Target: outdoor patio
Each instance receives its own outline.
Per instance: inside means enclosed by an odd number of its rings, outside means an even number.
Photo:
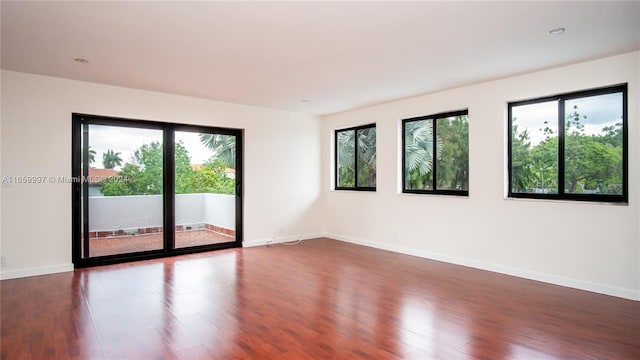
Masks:
[[[143,195],[141,196],[97,196],[89,198],[89,242],[90,246],[89,257],[93,257],[163,249],[163,234],[162,221],[163,211],[161,195]],[[176,248],[180,248],[231,242],[235,241],[235,195],[199,193],[197,194],[180,194],[175,196],[175,232]]]
[[[94,238],[90,238],[90,256],[92,257],[144,251],[162,249],[163,245],[163,232],[159,232],[151,234],[145,234],[129,236],[121,236]],[[235,241],[235,237],[223,234],[207,229],[176,231],[176,248],[181,248],[195,246],[230,242]]]

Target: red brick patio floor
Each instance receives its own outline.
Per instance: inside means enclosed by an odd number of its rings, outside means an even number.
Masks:
[[[90,239],[90,256],[92,257],[119,254],[162,249],[163,245],[163,233],[156,233],[140,235],[97,238]],[[200,230],[176,231],[176,248],[231,242],[235,241],[234,237],[208,230],[204,229]]]

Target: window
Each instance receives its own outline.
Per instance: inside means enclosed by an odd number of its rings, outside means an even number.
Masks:
[[[84,114],[72,114],[72,175],[68,181],[72,187],[72,253],[74,266],[81,267],[242,246],[242,130],[160,122],[115,118]]]
[[[402,120],[403,134],[402,140],[403,152],[403,193],[417,193],[455,195],[467,196],[469,187],[468,154],[468,110],[457,111]]]
[[[368,125],[338,130],[335,131],[335,190],[353,190],[376,191],[376,128],[375,124]]]
[[[508,195],[512,197],[617,202],[627,203],[627,84],[510,103],[508,105],[508,129],[509,133],[508,156],[509,188]]]

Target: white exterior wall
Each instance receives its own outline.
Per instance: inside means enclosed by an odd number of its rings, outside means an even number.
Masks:
[[[89,198],[89,231],[105,231],[124,230],[163,226],[163,207],[161,195],[150,195],[146,196],[102,196]],[[235,231],[235,195],[198,193],[196,194],[179,194],[175,196],[175,207],[176,225],[191,225],[206,224],[215,225]]]
[[[191,225],[203,223],[205,207],[204,200],[204,194],[181,194],[175,196],[175,225]],[[228,210],[234,212],[233,207]]]
[[[89,231],[106,231],[123,230],[152,227],[163,227],[163,201],[161,195],[152,195],[148,196],[121,196],[89,197]]]
[[[203,222],[209,224],[214,225],[235,231],[235,195],[217,194],[203,194]]]
[[[330,237],[396,251],[618,296],[640,300],[639,163],[639,53],[627,54],[440,92],[329,116],[324,119],[322,135],[322,165],[326,231]],[[507,102],[611,85],[629,83],[629,104],[629,205],[622,205],[560,201],[506,199]],[[401,194],[401,144],[400,129],[403,118],[469,108],[470,196],[464,197]],[[375,193],[332,190],[333,168],[333,130],[373,122],[377,124],[377,189]]]

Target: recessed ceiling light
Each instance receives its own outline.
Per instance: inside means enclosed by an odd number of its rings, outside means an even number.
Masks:
[[[564,33],[567,30],[563,27],[557,27],[559,28],[554,28],[549,30],[548,33],[552,35],[556,35]]]
[[[75,58],[74,61],[81,64],[88,64],[89,62],[89,60],[82,58]]]

